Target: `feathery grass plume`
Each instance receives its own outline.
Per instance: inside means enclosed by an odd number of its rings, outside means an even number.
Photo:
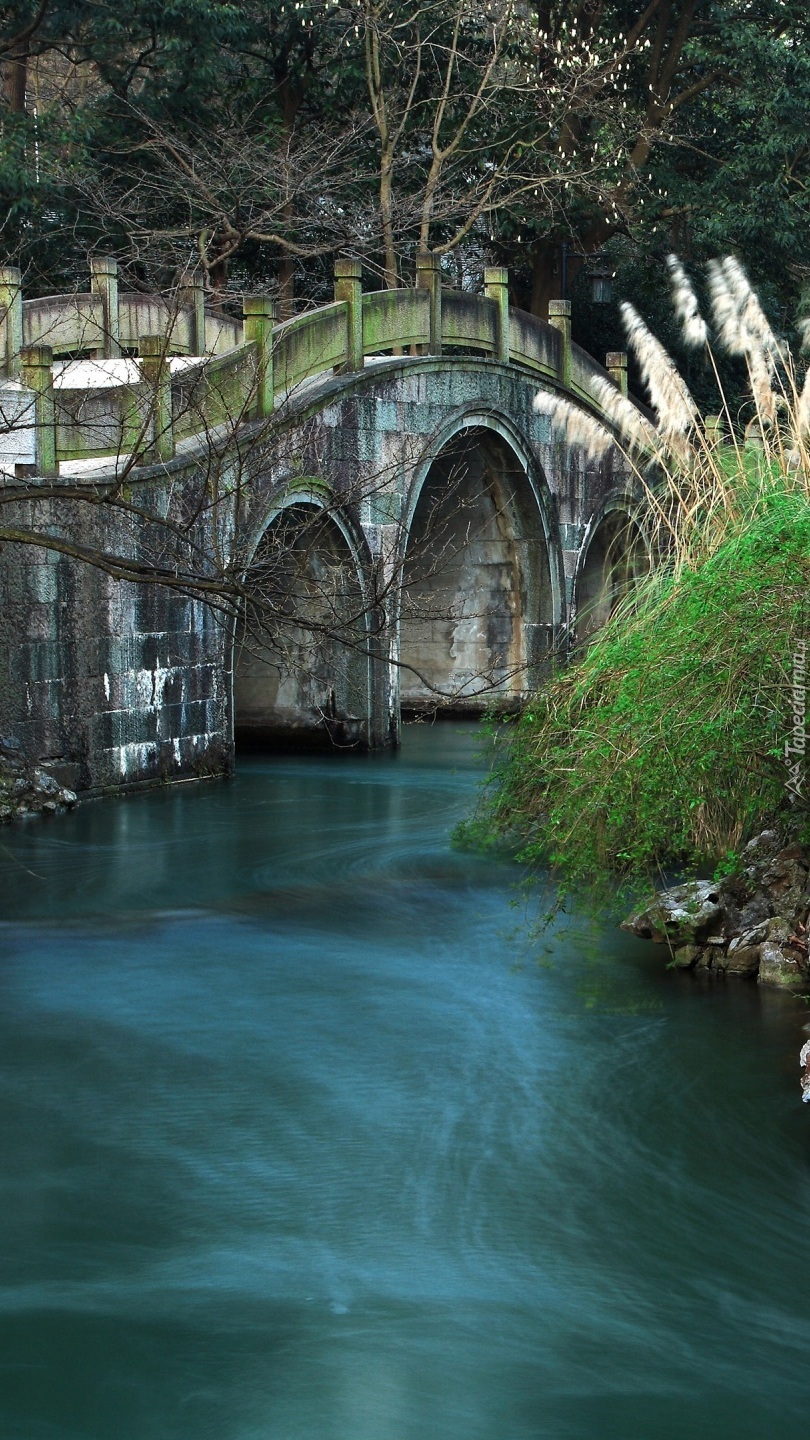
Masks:
[[[677,256],[671,253],[666,259],[671,279],[673,303],[677,319],[681,322],[684,341],[695,349],[706,345],[708,338],[708,330],[706,322],[700,312],[699,303],[690,279]]]
[[[541,394],[535,397],[534,409],[547,412],[553,425],[565,435],[568,444],[581,446],[590,460],[597,461],[601,460],[614,441],[609,431],[587,412],[575,406],[560,396],[548,397]]]
[[[810,434],[810,368],[808,368],[802,388],[797,397],[794,414],[794,426],[796,438],[800,439]]]
[[[733,346],[728,347],[732,352],[744,355],[748,367],[750,388],[760,424],[775,425],[778,400],[773,388],[773,381],[777,373],[777,363],[782,358],[782,350],[765,315],[758,298],[741,263],[734,256],[726,256],[718,265],[730,303],[736,308],[737,318]]]
[[[624,313],[661,421],[659,430],[605,377],[591,392],[631,469],[654,571],[637,579],[599,634],[590,633],[587,653],[532,697],[504,753],[488,824],[491,834],[520,846],[520,859],[557,868],[564,888],[603,875],[613,887],[617,873],[632,878],[675,864],[711,864],[782,812],[785,779],[782,755],[784,661],[806,630],[810,553],[810,370],[803,382],[788,352],[783,353],[739,262],[729,259],[710,265],[712,309],[724,348],[745,358],[756,413],[746,426],[726,399],[710,345],[705,349],[719,387],[720,413],[703,428],[688,392],[668,357],[629,306]]]
[[[697,406],[677,368],[665,349],[648,328],[634,307],[628,302],[623,302],[620,309],[629,344],[636,356],[658,418],[658,427],[665,443],[669,443],[675,436],[688,434],[700,422]]]
[[[782,349],[763,310],[758,297],[751,284],[743,265],[733,256],[727,256],[720,262],[728,283],[729,289],[738,307],[744,349],[743,354],[760,349],[765,358],[771,375],[775,372],[776,364],[782,355]]]
[[[599,376],[594,383],[594,397],[609,420],[618,430],[622,447],[632,454],[652,455],[660,447],[660,438],[654,426],[644,417],[633,403],[617,389],[614,383]]]
[[[773,373],[764,350],[754,345],[746,355],[749,374],[749,381],[759,420],[774,426],[776,421],[778,400],[771,383]]]
[[[782,357],[782,350],[742,264],[733,256],[727,256],[720,260],[708,261],[708,274],[713,316],[721,343],[728,353],[742,355],[748,358],[760,352],[772,377],[775,372],[777,363]]]
[[[707,263],[707,272],[713,321],[721,345],[729,354],[744,354],[744,348],[738,304],[720,260],[712,259]]]

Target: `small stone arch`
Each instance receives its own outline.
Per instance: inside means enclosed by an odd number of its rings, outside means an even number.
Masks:
[[[245,540],[247,562],[243,577],[249,591],[233,631],[232,710],[234,741],[241,748],[316,747],[331,744],[347,748],[369,748],[374,742],[375,724],[372,673],[372,608],[370,602],[370,563],[363,535],[338,505],[329,503],[328,488],[316,482],[297,484],[275,498]]]
[[[456,711],[478,713],[492,704],[511,708],[540,681],[562,626],[564,599],[562,556],[553,503],[544,476],[527,443],[504,416],[470,407],[452,417],[433,435],[412,475],[401,538],[399,636],[400,692],[403,709],[421,711],[441,707]]]
[[[629,494],[621,493],[609,497],[590,519],[579,550],[574,583],[571,626],[575,644],[587,644],[611,616],[622,599],[638,578],[649,570],[651,561],[651,543],[638,512],[638,502]]]

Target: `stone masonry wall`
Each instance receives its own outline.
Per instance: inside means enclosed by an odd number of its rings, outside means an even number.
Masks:
[[[157,586],[141,586],[116,581],[91,566],[36,546],[5,544],[1,557],[4,599],[0,621],[0,735],[16,740],[30,763],[37,762],[64,784],[77,791],[97,790],[220,770],[230,764],[229,706],[226,673],[227,637],[207,606]],[[71,532],[71,519],[83,540],[124,554],[126,538],[114,521],[98,517],[89,536],[86,506],[81,515],[61,501],[37,506],[35,520],[41,528]]]
[[[402,558],[414,495],[433,458],[466,423],[490,425],[525,456],[549,526],[549,552],[558,593],[556,623],[567,619],[579,551],[589,520],[614,490],[627,491],[627,480],[610,454],[600,468],[586,467],[581,452],[553,434],[548,416],[534,407],[539,380],[511,365],[484,359],[407,358],[370,363],[363,373],[309,382],[267,421],[239,427],[237,445],[185,444],[182,455],[152,474],[155,507],[185,491],[185,512],[216,483],[229,495],[239,481],[239,524],[224,504],[218,521],[220,547],[238,572],[248,566],[256,544],[288,490],[317,481],[357,538],[358,563],[365,568]],[[39,763],[70,789],[95,791],[225,770],[232,764],[230,634],[205,604],[160,587],[123,584],[82,563],[36,547],[6,543],[0,550],[3,604],[0,610],[0,737],[18,739],[30,764]],[[77,508],[60,498],[19,508],[17,518],[120,554],[155,552],[148,525],[130,525],[97,506]],[[373,662],[370,743],[388,743],[396,735],[399,678],[381,643],[379,658]],[[3,521],[15,518],[7,505]]]

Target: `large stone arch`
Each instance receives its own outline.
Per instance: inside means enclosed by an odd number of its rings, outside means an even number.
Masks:
[[[232,690],[233,733],[237,746],[262,749],[285,745],[367,748],[375,743],[371,633],[370,562],[364,538],[349,516],[330,500],[325,486],[299,483],[274,499],[254,528],[245,546],[248,561],[244,575],[249,594],[236,624],[233,643]]]
[[[399,623],[400,696],[404,710],[428,710],[438,706],[475,713],[492,704],[512,706],[539,681],[564,619],[564,582],[559,532],[546,480],[527,443],[507,419],[491,412],[469,408],[454,415],[434,434],[414,472],[406,503],[399,564],[402,578]]]
[[[578,556],[574,585],[571,625],[575,642],[586,644],[608,619],[638,577],[649,569],[651,553],[650,540],[639,514],[638,500],[627,492],[611,494],[594,514],[587,525]]]

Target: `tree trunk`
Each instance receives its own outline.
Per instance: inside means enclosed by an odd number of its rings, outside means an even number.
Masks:
[[[384,150],[381,159],[380,184],[380,199],[381,219],[384,254],[384,277],[386,288],[391,289],[399,288],[400,282],[395,249],[393,219],[393,163],[391,155]]]
[[[547,319],[549,300],[570,298],[572,288],[585,263],[587,256],[598,251],[612,232],[609,228],[592,227],[591,232],[578,238],[579,253],[572,253],[570,248],[564,253],[563,243],[559,238],[545,237],[536,241],[532,248],[532,287],[530,307],[531,313],[538,318]]]
[[[2,68],[2,91],[6,109],[17,114],[23,114],[25,110],[28,68],[28,54],[24,47],[19,47],[17,51],[11,53],[5,58]]]
[[[293,317],[294,313],[295,291],[295,264],[294,257],[288,253],[284,253],[279,262],[278,272],[279,320],[284,321]]]
[[[291,193],[290,171],[295,162],[293,153],[295,128],[297,117],[307,86],[306,81],[296,83],[291,74],[287,73],[282,78],[279,88],[282,109],[284,145],[283,178],[285,198],[282,214],[282,231],[290,240],[295,226],[295,208]],[[292,318],[295,306],[295,262],[292,254],[284,252],[281,257],[278,270],[278,314],[281,321]]]
[[[534,242],[531,255],[531,287],[530,314],[544,320],[548,319],[548,304],[551,299],[563,298],[562,249],[560,241],[555,237],[545,237]]]
[[[222,292],[226,287],[228,276],[228,258],[220,257],[212,260],[208,268],[208,280],[211,293],[211,302],[217,308],[222,302]]]

